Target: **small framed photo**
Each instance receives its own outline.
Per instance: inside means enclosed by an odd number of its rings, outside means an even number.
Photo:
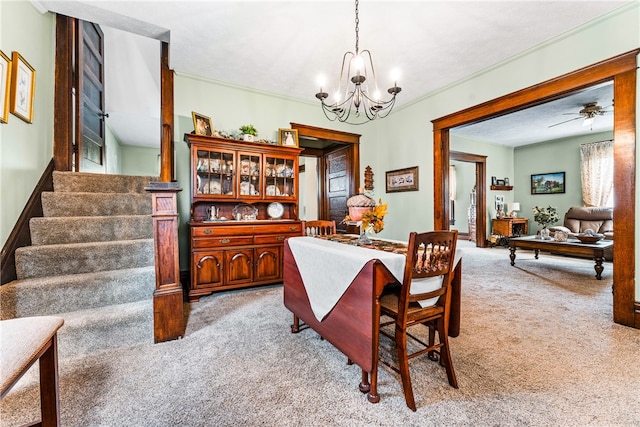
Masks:
[[[33,117],[33,105],[35,86],[35,71],[27,61],[17,52],[13,50],[11,64],[11,77],[12,75],[10,98],[10,112],[18,117],[28,123],[32,123]]]
[[[510,185],[510,182],[508,177],[505,177],[504,180],[504,182],[506,186]]]
[[[11,60],[0,50],[0,122],[4,123],[8,123],[9,107],[9,100],[11,77]]]
[[[194,123],[195,134],[199,135],[212,136],[214,131],[212,123],[210,117],[200,114],[201,113],[192,112],[193,123]]]
[[[415,191],[419,191],[419,185],[418,166],[408,168],[390,171],[386,171],[386,192],[388,193],[392,192]]]
[[[296,129],[292,129],[280,128],[278,131],[278,145],[284,146],[299,147],[298,130]]]
[[[554,173],[532,174],[531,177],[531,194],[558,194],[565,193],[565,172],[556,172]]]
[[[493,186],[497,185],[497,180],[496,176],[492,176],[491,179],[491,185],[495,185]]]
[[[505,180],[503,179],[499,179],[496,181],[496,185],[499,186],[505,186],[506,184],[505,185]]]

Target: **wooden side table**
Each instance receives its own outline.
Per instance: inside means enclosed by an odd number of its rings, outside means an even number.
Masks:
[[[492,224],[493,234],[498,235],[504,237],[510,237],[523,236],[528,235],[528,218],[506,217],[508,218],[497,219],[493,219]]]

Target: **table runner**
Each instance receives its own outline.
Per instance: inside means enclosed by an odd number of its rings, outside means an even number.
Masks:
[[[349,286],[367,262],[376,259],[382,262],[396,279],[401,283],[403,277],[406,258],[406,244],[394,242],[376,241],[381,250],[371,249],[376,246],[363,247],[343,244],[354,239],[348,236],[340,236],[320,238],[306,237],[292,237],[287,240],[301,276],[313,312],[318,321],[322,321],[340,299]]]

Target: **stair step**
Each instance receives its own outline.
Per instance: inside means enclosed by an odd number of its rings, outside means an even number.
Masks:
[[[94,354],[98,352],[130,347],[144,344],[153,345],[154,341],[153,328],[153,303],[151,299],[128,303],[113,305],[87,310],[82,310],[59,314],[66,321],[58,334],[58,342],[59,358],[73,358],[73,353],[84,354]]]
[[[51,192],[43,192],[41,197],[44,217],[92,216],[133,215],[149,215],[152,213],[151,194],[124,193],[93,193],[89,192],[79,193]]]
[[[118,175],[87,173],[53,171],[54,190],[57,192],[85,192],[108,193],[146,193],[145,188],[153,181],[159,181],[159,177]]]
[[[151,215],[120,215],[116,216],[76,217],[37,217],[30,220],[31,241],[34,246],[44,245],[121,240],[149,239],[153,237],[152,220]]]
[[[140,239],[123,241],[63,244],[39,246],[31,246],[18,248],[15,253],[16,270],[18,279],[93,272],[141,267],[154,265],[154,250],[153,239]]]
[[[7,319],[19,317],[53,315],[77,310],[90,309],[115,304],[120,304],[143,300],[152,298],[155,287],[155,266],[137,268],[68,275],[16,280],[0,287],[0,319]]]

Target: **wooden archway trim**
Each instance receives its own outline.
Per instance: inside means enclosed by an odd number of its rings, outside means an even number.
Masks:
[[[635,152],[636,130],[636,58],[640,49],[636,49],[524,89],[432,121],[434,128],[434,228],[448,229],[450,214],[446,196],[449,190],[448,164],[450,155],[449,132],[451,128],[507,114],[559,98],[593,85],[607,81],[613,81],[615,105],[614,124],[614,177],[615,181],[614,196],[616,203],[614,210],[614,232],[615,236],[613,278],[614,285],[613,300],[614,322],[640,329],[640,314],[635,303],[635,205],[636,157]]]
[[[486,201],[486,156],[454,151],[450,151],[450,160],[453,160],[472,163],[475,163],[476,187],[476,247],[487,247],[487,242],[486,230],[487,228],[487,218],[486,214],[487,210]]]

